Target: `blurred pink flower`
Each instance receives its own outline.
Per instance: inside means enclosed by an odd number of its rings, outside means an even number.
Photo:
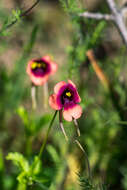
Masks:
[[[29,76],[31,80],[34,85],[43,85],[48,79],[50,75],[54,74],[57,70],[57,64],[52,61],[50,57],[51,56],[45,56],[39,59],[33,59],[30,61],[28,63],[26,71]]]

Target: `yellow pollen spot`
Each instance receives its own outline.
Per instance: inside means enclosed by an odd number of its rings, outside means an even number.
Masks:
[[[66,92],[66,96],[71,97],[71,93],[70,92]]]
[[[36,65],[40,68],[43,66],[41,65],[43,64],[39,63]]]
[[[45,63],[41,63],[33,62],[31,66],[32,69],[39,68],[46,68],[46,64]]]
[[[35,69],[37,67],[37,63],[35,62],[33,62],[31,66],[32,69]]]

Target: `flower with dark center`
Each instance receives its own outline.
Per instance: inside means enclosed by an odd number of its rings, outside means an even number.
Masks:
[[[74,83],[70,80],[68,80],[68,83],[62,81],[56,84],[54,88],[54,94],[52,94],[49,98],[49,105],[55,110],[59,110],[59,123],[63,133],[67,141],[68,139],[68,138],[64,129],[62,121],[62,114],[64,118],[64,119],[68,121],[72,121],[73,120],[75,126],[77,131],[78,136],[80,136],[80,131],[78,126],[77,119],[81,117],[82,113],[82,109],[80,105],[78,104],[81,100],[76,87]]]
[[[82,114],[82,109],[80,105],[78,104],[81,100],[75,85],[71,80],[68,80],[68,83],[62,81],[56,84],[55,88],[54,86],[54,91],[55,93],[50,96],[49,100],[49,104],[53,109],[58,110],[62,110],[62,112],[64,119],[68,121],[72,121],[72,119],[78,119]]]
[[[50,57],[51,56],[45,56],[39,59],[34,59],[28,62],[27,68],[26,70],[28,74],[29,75],[31,80],[34,85],[42,85],[48,80],[49,76],[55,73],[57,69],[57,64],[52,61]]]

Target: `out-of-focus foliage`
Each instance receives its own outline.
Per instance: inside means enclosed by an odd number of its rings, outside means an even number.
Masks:
[[[90,20],[85,18],[81,18],[78,14],[87,10],[87,0],[80,0],[40,1],[36,8],[31,11],[26,17],[20,18],[21,13],[23,8],[29,6],[31,2],[27,1],[10,0],[1,0],[0,7],[0,83],[0,131],[1,135],[0,140],[0,186],[1,190],[22,190],[31,189],[38,190],[42,189],[59,190],[105,190],[109,189],[114,190],[127,189],[127,111],[127,84],[126,72],[127,70],[126,62],[127,60],[126,49],[121,42],[120,37],[117,31],[111,23],[103,21]],[[83,115],[78,121],[81,132],[81,136],[79,140],[87,153],[89,159],[92,175],[92,179],[88,179],[85,158],[81,150],[73,142],[75,135],[75,129],[72,123],[63,121],[66,132],[69,137],[69,142],[66,142],[64,137],[59,127],[59,119],[57,118],[49,135],[46,148],[43,153],[41,158],[38,157],[41,145],[45,138],[48,126],[52,118],[53,113],[48,106],[44,109],[44,90],[43,86],[37,88],[37,110],[32,110],[31,99],[31,83],[26,73],[26,69],[27,63],[30,59],[44,56],[46,54],[52,54],[54,60],[58,65],[58,69],[57,74],[51,77],[48,82],[50,95],[53,91],[54,84],[62,80],[72,79],[77,85],[78,90],[82,100],[81,105],[83,109]],[[107,91],[97,77],[95,71],[85,53],[90,49],[94,51],[98,65],[109,79],[111,86]],[[94,8],[93,12],[107,13],[109,11],[105,1],[99,3],[95,2]],[[5,31],[6,26],[15,21],[19,21]]]
[[[4,22],[2,27],[0,31],[0,36],[6,36],[7,35],[7,31],[6,30],[10,27],[12,27],[10,26],[14,24],[21,19],[20,18],[21,13],[20,9],[16,10],[12,10],[12,15],[6,18],[6,20]]]

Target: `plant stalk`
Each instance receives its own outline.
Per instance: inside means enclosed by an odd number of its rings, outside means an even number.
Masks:
[[[57,114],[57,110],[56,110],[52,119],[49,125],[46,136],[45,137],[41,147],[40,150],[38,157],[40,159],[43,153],[44,149],[46,145],[49,134],[49,133],[51,129]]]

